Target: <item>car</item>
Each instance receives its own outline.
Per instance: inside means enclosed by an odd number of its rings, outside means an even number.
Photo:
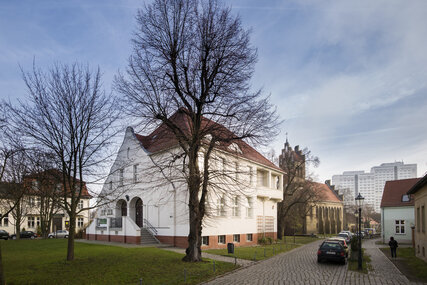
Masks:
[[[365,232],[361,231],[363,232],[356,232],[356,236],[359,237],[359,234],[363,240],[365,236]]]
[[[350,243],[351,239],[351,238],[350,234],[342,232],[338,234],[337,237],[341,237],[344,238],[347,243]]]
[[[323,261],[337,261],[343,264],[346,264],[346,255],[344,247],[341,245],[339,241],[324,241],[319,248],[317,252],[317,262],[319,263]]]
[[[350,239],[355,235],[350,231],[342,231],[339,233],[348,233],[350,237]]]
[[[341,242],[339,243],[343,246],[346,253],[346,257],[348,257],[348,255],[349,249],[346,241],[345,238],[339,237],[331,237],[333,238],[329,238],[325,241],[336,241]]]
[[[55,232],[49,233],[48,238],[68,238],[69,234],[70,233],[66,230],[58,230]]]
[[[20,232],[20,238],[26,238],[35,239],[37,236],[37,234],[31,231],[24,231]],[[15,240],[17,238],[15,233],[11,237],[11,239]]]
[[[9,237],[9,233],[4,230],[0,230],[0,239],[3,239],[8,240],[10,236]]]

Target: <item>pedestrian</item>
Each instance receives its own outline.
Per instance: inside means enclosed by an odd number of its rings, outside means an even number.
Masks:
[[[395,237],[390,237],[389,246],[390,246],[391,254],[392,259],[393,257],[396,258],[397,256],[396,251],[398,246],[398,242],[393,238]]]

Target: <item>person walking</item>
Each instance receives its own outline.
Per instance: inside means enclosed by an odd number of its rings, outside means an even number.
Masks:
[[[393,257],[396,258],[397,256],[396,251],[397,253],[398,242],[393,238],[395,237],[390,237],[389,246],[390,246],[391,254],[392,259]]]

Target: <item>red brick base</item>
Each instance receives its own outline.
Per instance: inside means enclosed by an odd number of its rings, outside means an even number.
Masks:
[[[114,235],[110,235],[92,234],[86,234],[86,239],[89,240],[94,240],[112,242],[117,242],[135,244],[140,244],[141,242],[141,237],[139,236],[130,236]]]

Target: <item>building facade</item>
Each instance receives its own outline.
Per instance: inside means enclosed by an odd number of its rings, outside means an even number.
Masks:
[[[412,241],[412,231],[411,227],[415,225],[414,214],[414,200],[412,195],[407,195],[408,190],[417,182],[421,179],[418,178],[388,181],[387,181],[385,185],[381,203],[381,235],[383,242],[388,242],[392,236],[400,243],[406,243],[410,244]]]
[[[414,215],[415,219],[414,240],[414,247],[416,256],[422,259],[427,262],[427,253],[426,255],[427,247],[427,236],[426,229],[427,231],[426,223],[427,215],[426,217],[427,197],[427,175],[426,175],[418,181],[406,194],[414,196]]]
[[[180,147],[163,124],[148,136],[136,135],[131,127],[127,128],[123,142],[102,191],[112,202],[97,210],[97,217],[87,229],[87,239],[94,240],[114,241],[128,243],[143,243],[150,238],[147,233],[159,242],[185,248],[187,244],[189,229],[188,192],[182,172],[182,162],[178,157],[175,161],[181,170],[169,165],[163,168],[162,162],[171,163],[175,155],[179,157]],[[212,178],[206,203],[206,214],[203,221],[202,238],[202,248],[224,248],[229,241],[239,245],[255,245],[259,238],[266,237],[277,238],[277,202],[282,200],[283,192],[283,171],[243,141],[239,140],[227,145],[218,145],[211,154],[210,174]],[[179,124],[188,119],[178,111],[170,119]],[[202,153],[200,153],[200,166],[203,165]],[[205,138],[210,141],[209,135]]]
[[[403,179],[416,178],[417,174],[417,164],[405,164],[402,162],[395,162],[393,163],[384,163],[379,166],[372,167],[370,172],[366,173],[363,171],[346,171],[341,174],[332,176],[332,183],[340,193],[344,195],[344,202],[346,206],[354,204],[354,199],[360,192],[365,198],[365,203],[373,206],[374,210],[379,213],[380,211],[380,205],[384,188],[386,181]]]

